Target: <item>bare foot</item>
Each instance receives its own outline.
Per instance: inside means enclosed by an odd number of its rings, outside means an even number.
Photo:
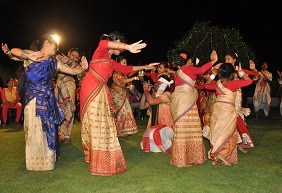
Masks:
[[[211,162],[213,166],[217,165],[218,161],[218,159],[213,159],[215,160],[211,160],[213,161]]]
[[[231,164],[224,158],[220,155],[218,155],[217,158],[221,161],[223,165],[227,166],[231,166]]]
[[[249,153],[248,152],[248,150],[246,150],[243,148],[239,146],[238,145],[238,149],[245,154]]]

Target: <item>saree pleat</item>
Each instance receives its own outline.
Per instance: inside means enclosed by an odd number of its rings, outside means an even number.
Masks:
[[[237,142],[238,138],[237,125],[236,127],[237,121],[237,115],[236,110],[234,105],[235,103],[236,92],[233,92],[223,86],[220,81],[217,81],[217,89],[221,94],[217,96],[216,101],[213,106],[211,114],[210,127],[210,141],[211,149],[209,152],[209,159],[216,159],[218,155],[222,156],[230,163],[238,163],[237,152]]]
[[[48,147],[46,134],[42,129],[42,125],[40,117],[35,115],[36,103],[36,98],[34,98],[25,106],[24,113],[25,117],[24,122],[24,128],[26,145],[25,149],[26,153],[26,170],[41,171],[52,170],[55,168],[56,156],[55,152],[53,151]]]
[[[132,110],[129,100],[129,97],[127,92],[125,88],[125,84],[121,83],[116,77],[117,72],[115,72],[113,76],[113,79],[114,83],[113,83],[111,92],[112,92],[115,109],[114,113],[115,115],[117,131],[117,135],[120,136],[124,136],[129,134],[133,134],[138,132],[137,126]]]
[[[172,95],[171,112],[175,123],[174,134],[174,138],[172,148],[172,154],[170,159],[170,163],[178,167],[190,166],[194,163],[195,164],[201,164],[205,162],[206,158],[206,153],[202,133],[201,123],[196,102],[198,95],[198,91],[194,87],[194,81],[180,70],[177,74],[187,83],[176,87]]]
[[[116,127],[113,117],[112,111],[110,105],[110,101],[111,95],[108,87],[105,80],[97,74],[93,68],[93,63],[90,70],[91,73],[88,73],[83,80],[84,82],[84,87],[82,87],[81,93],[89,92],[86,99],[86,96],[82,102],[81,111],[81,121],[82,125],[81,132],[82,142],[82,146],[84,153],[84,158],[88,165],[89,172],[93,175],[109,175],[121,173],[126,171],[126,162],[117,136]],[[105,69],[107,64],[108,63],[104,63]]]
[[[58,74],[57,87],[57,92],[55,92],[56,95],[59,103],[64,113],[65,117],[64,121],[59,125],[58,132],[59,138],[60,140],[64,140],[68,138],[70,138],[71,132],[73,126],[74,118],[74,114],[76,109],[75,102],[75,95],[76,85],[75,81],[72,77],[70,78],[67,76],[62,76],[66,78],[65,79],[61,78],[61,80],[59,75]]]

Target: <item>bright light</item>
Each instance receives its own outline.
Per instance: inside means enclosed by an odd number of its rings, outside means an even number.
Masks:
[[[54,38],[58,45],[59,45],[60,39],[61,38],[57,35],[52,35],[53,39]]]

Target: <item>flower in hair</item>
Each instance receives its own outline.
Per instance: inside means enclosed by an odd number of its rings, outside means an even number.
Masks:
[[[185,53],[181,53],[180,56],[185,59],[187,59],[187,55]]]
[[[104,34],[102,35],[108,37],[110,35],[106,34]]]

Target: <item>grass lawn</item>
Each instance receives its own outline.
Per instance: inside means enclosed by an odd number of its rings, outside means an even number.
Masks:
[[[11,193],[40,192],[53,193],[60,192],[67,193],[110,192],[117,193],[121,192],[128,193],[150,192],[157,193],[178,193],[176,192],[215,193],[219,192],[226,193],[274,193],[282,192],[282,119],[278,107],[272,109],[268,119],[264,119],[261,112],[259,120],[253,121],[254,114],[252,113],[247,119],[248,128],[254,142],[255,147],[249,150],[248,154],[238,153],[239,164],[228,167],[221,165],[212,166],[211,161],[207,160],[203,165],[194,165],[190,167],[178,168],[169,163],[170,154],[156,153],[145,153],[141,150],[140,145],[141,139],[146,127],[147,119],[143,120],[137,120],[139,132],[133,135],[121,138],[120,141],[127,163],[127,171],[120,174],[109,176],[95,176],[90,174],[83,158],[83,154],[81,146],[80,123],[76,121],[71,136],[72,140],[71,144],[61,144],[61,159],[57,161],[55,170],[41,172],[27,171],[25,167],[25,145],[23,127],[17,127],[14,123],[5,128],[0,125],[0,150],[1,154],[0,165],[0,193]],[[205,138],[206,151],[209,151],[209,142]]]

